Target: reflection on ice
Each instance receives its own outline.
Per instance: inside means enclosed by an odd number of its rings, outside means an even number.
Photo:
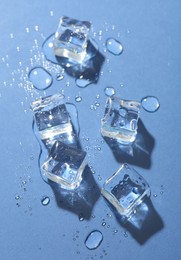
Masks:
[[[98,47],[96,43],[91,39],[88,40],[87,44],[86,55],[82,62],[78,63],[65,57],[63,57],[55,56],[53,46],[54,38],[54,34],[51,34],[45,41],[42,46],[43,51],[46,58],[48,60],[63,67],[67,73],[68,74],[73,77],[88,80],[90,83],[97,82],[99,76],[100,70],[104,61],[104,56],[98,51]]]
[[[140,244],[144,244],[150,237],[163,228],[164,225],[162,220],[154,208],[152,203],[149,197],[150,193],[149,187],[145,180],[133,169],[124,164],[118,171],[109,178],[106,181],[101,192],[105,199],[108,205],[111,209],[115,215],[120,225],[127,229],[131,234]]]
[[[137,173],[134,169],[130,167],[126,164],[123,164],[113,175],[106,180],[101,191],[102,195],[112,204],[122,217],[126,221],[130,216],[135,211],[139,204],[141,204],[145,198],[145,197],[150,196],[150,189],[148,183],[144,180],[142,176]]]
[[[49,179],[61,185],[61,187],[65,188],[66,189],[74,189],[79,186],[82,179],[82,173],[86,165],[86,159],[85,161],[86,154],[87,153],[81,150],[65,144],[59,141],[56,141],[53,146],[48,156],[48,158],[42,166],[43,174]]]
[[[100,196],[100,191],[94,179],[91,171],[89,167],[87,165],[85,169],[83,172],[82,176],[82,180],[79,186],[74,190],[69,190],[61,188],[61,186],[56,183],[49,180],[48,182],[53,191],[55,195],[56,201],[58,206],[63,209],[68,210],[85,219],[89,219],[91,217],[91,213],[94,206],[96,202]]]
[[[54,52],[56,56],[61,57],[67,58],[74,61],[75,62],[81,63],[85,59],[88,39],[90,27],[91,27],[91,23],[88,21],[81,21],[67,17],[68,16],[62,16],[60,19],[59,23],[58,28],[55,34],[54,45]]]
[[[141,166],[139,167],[150,168],[151,166],[151,155],[154,147],[155,141],[152,135],[148,132],[143,123],[139,118],[138,125],[138,129],[137,136],[134,142],[128,145],[120,144],[122,143],[117,142],[117,140],[108,138],[106,137],[104,138],[112,150],[115,157],[118,162],[122,163],[126,162],[131,164]]]

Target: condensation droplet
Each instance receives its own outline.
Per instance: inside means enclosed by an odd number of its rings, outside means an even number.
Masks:
[[[105,95],[111,97],[109,96],[113,96],[115,93],[115,89],[112,87],[106,87],[104,90]]]
[[[84,88],[91,84],[95,82],[96,81],[90,81],[89,79],[79,78],[75,80],[76,85],[81,88]]]
[[[75,99],[76,102],[81,102],[82,101],[82,97],[80,96],[76,96]]]
[[[79,215],[79,220],[80,222],[84,221],[84,216],[83,218],[82,214]]]
[[[17,194],[15,197],[16,200],[19,200],[20,198],[19,194],[18,196]]]
[[[44,90],[50,87],[53,81],[53,79],[50,73],[42,67],[36,67],[32,69],[31,69],[28,75],[29,78],[35,88],[39,90]]]
[[[41,200],[41,202],[43,206],[47,206],[50,202],[50,198],[48,196],[44,196]]]
[[[103,240],[103,236],[101,232],[97,230],[95,230],[91,232],[87,237],[85,241],[85,244],[88,249],[93,250],[99,247],[100,245]]]
[[[143,98],[142,98],[141,102],[142,106],[146,111],[151,113],[155,112],[159,109],[160,105],[158,98],[157,98],[153,96],[147,96]]]
[[[57,74],[56,79],[58,81],[60,81],[64,79],[64,75],[60,74]]]
[[[34,27],[35,31],[39,31],[39,26],[37,25]]]
[[[108,38],[110,39],[107,39],[106,43],[106,47],[109,52],[115,55],[120,55],[123,51],[123,47],[121,43],[117,40],[113,38]]]

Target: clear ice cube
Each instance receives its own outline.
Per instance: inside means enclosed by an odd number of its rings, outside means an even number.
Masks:
[[[135,139],[137,134],[137,124],[139,117],[141,105],[140,102],[128,100],[120,99],[121,98],[114,96],[112,96],[107,99],[104,117],[102,118],[101,123],[101,132],[103,136],[115,139],[119,142],[124,144],[128,144],[134,142]]]
[[[54,45],[54,52],[56,56],[67,58],[71,59],[76,62],[81,63],[84,59],[86,55],[86,50],[87,46],[88,36],[91,25],[92,24],[88,21],[81,21],[64,16],[60,18],[60,22],[59,23],[58,28],[55,34]]]
[[[76,148],[70,146],[63,143],[59,141],[56,141],[53,146],[49,154],[48,158],[42,166],[43,174],[49,179],[54,182],[59,183],[62,188],[69,189],[74,189],[79,186],[82,179],[82,174],[86,165],[86,152]]]
[[[101,191],[102,194],[111,204],[123,218],[124,219],[128,219],[134,212],[137,207],[143,202],[144,198],[149,197],[150,195],[150,188],[148,184],[143,178],[140,174],[139,174],[132,168],[126,164],[123,164],[111,177],[106,180]]]
[[[59,140],[67,144],[72,145],[76,145],[77,143],[77,138],[75,133],[73,127],[70,116],[63,101],[64,96],[60,94],[57,94],[50,96],[36,100],[36,101],[32,102],[31,107],[34,112],[35,117],[35,121],[37,126],[40,137],[46,148],[50,150],[56,140]]]

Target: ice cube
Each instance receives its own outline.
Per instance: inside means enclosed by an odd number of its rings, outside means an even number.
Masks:
[[[141,105],[140,102],[128,100],[120,99],[121,98],[114,96],[112,96],[107,99],[104,117],[101,121],[101,132],[103,136],[115,139],[119,142],[124,144],[128,144],[133,142],[135,140],[137,133],[137,123],[139,118],[140,110]]]
[[[77,138],[75,133],[73,129],[73,127],[70,116],[63,101],[64,97],[60,94],[54,94],[56,95],[49,96],[32,102],[31,107],[34,112],[35,116],[35,119],[39,134],[42,141],[46,147],[46,148],[50,150],[56,140],[59,140],[67,144],[73,144],[71,145],[77,144]]]
[[[76,62],[81,63],[84,59],[86,55],[86,50],[87,46],[88,36],[91,25],[92,24],[88,21],[81,21],[64,16],[60,18],[60,22],[59,23],[58,28],[55,34],[54,45],[54,52],[56,56],[67,58],[71,59]]]
[[[128,219],[134,212],[137,207],[143,202],[144,198],[149,197],[150,195],[150,188],[148,184],[143,178],[142,176],[138,174],[135,170],[126,164],[123,164],[111,177],[106,180],[101,191],[102,194],[111,204],[123,218]]]
[[[70,146],[63,143],[59,141],[56,141],[53,146],[49,154],[48,158],[42,166],[43,173],[48,179],[61,185],[62,188],[69,189],[74,189],[79,186],[82,179],[82,174],[86,165],[86,152],[76,148]]]

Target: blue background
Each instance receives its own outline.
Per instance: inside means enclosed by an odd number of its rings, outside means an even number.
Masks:
[[[53,259],[99,259],[142,259],[181,259],[180,247],[181,231],[180,210],[180,179],[180,110],[181,54],[180,50],[181,34],[181,21],[180,17],[181,5],[180,0],[168,1],[119,0],[91,1],[21,1],[7,1],[1,1],[1,8],[0,30],[1,34],[0,49],[0,100],[1,122],[0,128],[1,150],[0,163],[1,167],[0,182],[1,206],[0,221],[1,225],[0,234],[0,255],[2,260]],[[119,225],[114,216],[101,196],[93,208],[92,216],[89,220],[79,221],[78,216],[57,206],[52,188],[41,180],[37,163],[39,152],[39,146],[34,136],[31,128],[33,115],[29,108],[30,102],[36,98],[58,92],[63,89],[66,99],[74,103],[75,96],[81,94],[82,102],[76,104],[79,112],[79,120],[81,127],[80,140],[84,149],[89,153],[89,163],[96,172],[92,175],[100,188],[105,179],[114,173],[120,165],[115,159],[110,147],[103,141],[100,132],[100,120],[104,110],[105,97],[104,90],[105,86],[114,86],[117,94],[123,98],[139,100],[146,95],[155,95],[160,101],[160,108],[155,114],[148,113],[142,109],[141,118],[146,128],[155,140],[155,146],[151,158],[151,166],[148,170],[137,166],[133,167],[149,182],[152,192],[151,199],[156,210],[164,222],[164,228],[141,245],[133,238],[129,232],[125,233],[125,229]],[[62,14],[82,20],[91,20],[93,24],[93,31],[103,30],[102,40],[96,39],[102,52],[106,58],[103,68],[103,73],[98,82],[83,89],[77,88],[72,77],[65,76],[63,81],[56,81],[55,77],[52,85],[45,93],[27,89],[27,70],[37,65],[35,56],[41,48],[44,39],[56,30],[59,18]],[[124,47],[123,55],[116,57],[103,51],[103,44],[107,38],[112,36],[121,41]],[[100,230],[104,238],[100,247],[93,251],[88,250],[84,244],[85,238],[94,229]],[[95,112],[89,108],[96,100],[98,93],[100,106]],[[41,198],[45,195],[49,196],[51,201],[46,207],[41,205]],[[109,31],[105,31],[105,21],[109,26]],[[104,219],[106,223],[105,227],[101,225]],[[20,196],[19,200],[14,199],[16,195]],[[38,41],[37,50],[34,40]],[[65,86],[68,80],[71,86]],[[114,229],[119,231],[114,235]],[[38,25],[38,32],[34,29]],[[29,27],[29,34],[25,31]],[[99,145],[101,151],[96,150]],[[84,138],[90,138],[87,142]],[[31,57],[33,61],[31,66]]]

